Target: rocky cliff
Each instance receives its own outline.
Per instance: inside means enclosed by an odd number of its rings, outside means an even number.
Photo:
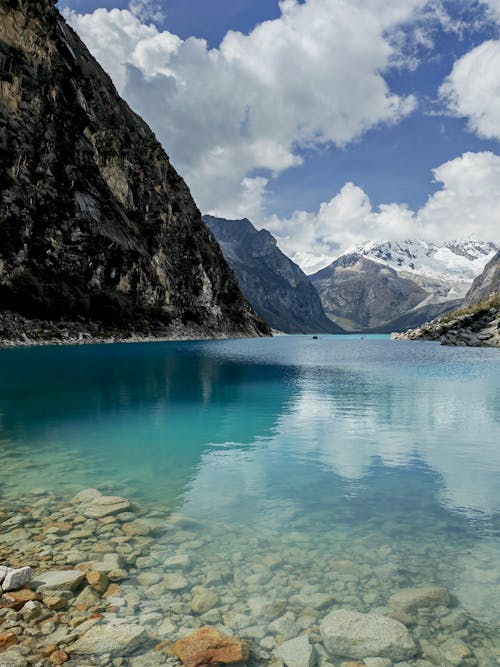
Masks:
[[[188,189],[149,128],[116,93],[113,83],[54,7],[54,0],[0,0],[0,311],[15,311],[27,318],[99,323],[97,328],[156,335],[239,336],[267,334],[268,329],[243,298],[215,240],[204,224]]]
[[[498,293],[485,300],[459,309],[423,325],[415,329],[411,329],[403,333],[393,333],[391,338],[396,339],[438,341],[443,345],[482,347],[500,347],[500,294]]]
[[[214,234],[220,245],[226,259],[235,272],[240,288],[257,313],[274,328],[289,333],[308,333],[317,332],[340,333],[343,331],[326,317],[318,294],[307,277],[300,268],[280,251],[273,236],[266,230],[257,230],[249,220],[228,220],[211,216],[204,216],[204,220]]]
[[[445,345],[500,347],[500,250],[488,263],[481,275],[475,279],[463,302],[462,307],[417,328],[401,333],[392,334],[394,339],[422,340],[431,340],[438,341]]]
[[[500,249],[486,266],[484,270],[474,281],[465,298],[465,303],[468,304],[476,303],[488,298],[493,294],[500,293]]]
[[[310,276],[311,281],[319,293],[326,314],[340,325],[349,330],[363,331],[380,327],[397,318],[419,305],[427,297],[427,293],[413,281],[400,277],[394,269],[370,260],[360,254],[352,253],[341,257],[324,269]]]

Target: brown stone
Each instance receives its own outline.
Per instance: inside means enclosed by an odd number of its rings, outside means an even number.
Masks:
[[[68,600],[60,595],[54,594],[56,595],[52,595],[44,596],[42,599],[43,604],[49,609],[55,611],[60,610],[64,608],[68,605]]]
[[[41,651],[44,656],[48,656],[50,655],[57,650],[57,645],[50,645],[42,648]]]
[[[12,632],[4,632],[0,634],[0,652],[18,643],[18,639],[16,634]]]
[[[18,610],[22,608],[26,602],[40,599],[36,593],[29,589],[19,589],[21,590],[7,592],[2,595],[0,599],[0,606]]]
[[[52,522],[45,525],[42,530],[45,532],[52,528],[57,528],[60,533],[67,533],[71,531],[73,527],[72,523],[61,521],[56,522]]]
[[[201,667],[212,665],[245,662],[249,657],[249,648],[244,642],[223,633],[213,626],[205,626],[190,635],[176,642],[172,648],[172,653],[180,659],[186,667]]]
[[[96,572],[92,571],[94,572],[89,572],[86,576],[87,581],[89,585],[100,593],[105,593],[108,588],[109,584],[109,580],[105,573],[100,572]]]
[[[115,583],[111,583],[113,584],[110,584],[106,591],[106,593],[102,596],[105,598],[115,597],[119,595],[121,591],[121,589],[119,585]]]
[[[64,650],[60,649],[55,651],[51,654],[49,658],[49,662],[54,665],[61,665],[68,661],[69,658],[68,654]]]

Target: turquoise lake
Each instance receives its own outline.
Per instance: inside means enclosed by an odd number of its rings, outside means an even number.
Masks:
[[[231,591],[237,604],[263,591],[285,600],[319,591],[332,593],[337,604],[366,611],[385,607],[389,594],[405,586],[438,584],[448,587],[462,609],[490,632],[484,646],[500,660],[500,359],[499,350],[442,347],[434,343],[391,341],[385,336],[318,336],[291,336],[272,339],[53,347],[0,350],[0,495],[6,499],[51,491],[68,498],[84,488],[95,487],[147,505],[173,509],[197,520],[204,530],[203,562],[229,562],[243,583]],[[246,577],[264,558],[278,558],[271,578]],[[345,569],[353,576],[337,576]]]

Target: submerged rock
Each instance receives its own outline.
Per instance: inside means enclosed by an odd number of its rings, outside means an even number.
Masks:
[[[39,592],[50,590],[75,590],[83,580],[85,577],[85,573],[79,570],[51,570],[38,575],[32,583],[36,590]]]
[[[73,644],[67,648],[68,653],[86,656],[96,656],[108,654],[112,657],[122,657],[130,654],[145,643],[148,637],[145,629],[139,625],[133,624],[113,624],[109,623],[92,627],[81,637]]]
[[[437,586],[429,586],[425,587],[419,587],[403,589],[390,597],[388,602],[391,607],[408,613],[420,608],[428,608],[442,605],[446,607],[450,605],[450,596],[449,592],[446,588]]]
[[[275,655],[283,660],[287,667],[313,667],[316,663],[316,656],[314,648],[311,645],[308,637],[303,635],[287,641],[286,641],[275,650]]]
[[[373,614],[365,614],[353,611],[343,610],[338,610],[330,613],[320,624],[320,632],[325,646],[332,656],[355,658],[362,658],[366,656],[389,658],[393,660],[404,660],[413,656],[417,651],[416,646],[406,627],[402,624],[390,618]]]
[[[172,648],[172,653],[180,659],[186,667],[204,667],[208,665],[227,664],[246,661],[249,657],[249,649],[246,643],[228,635],[211,626],[204,626],[192,634],[176,642]]]

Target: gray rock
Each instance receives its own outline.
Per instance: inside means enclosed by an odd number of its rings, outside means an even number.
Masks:
[[[18,589],[22,587],[32,579],[32,568],[28,566],[17,569],[8,569],[2,583],[2,588],[5,592]]]
[[[121,657],[129,655],[146,642],[148,638],[146,630],[141,626],[134,624],[113,624],[96,625],[91,628],[73,644],[67,648],[67,653],[85,656],[97,656],[108,654],[112,657]]]
[[[293,639],[286,641],[277,648],[274,653],[277,657],[282,659],[287,667],[314,667],[316,664],[316,658],[315,651],[307,636],[302,635]]]
[[[102,518],[130,509],[130,503],[128,499],[117,496],[100,496],[95,498],[89,503],[84,503],[83,506],[82,513],[89,518]]]
[[[214,608],[217,604],[219,599],[217,594],[215,592],[203,587],[199,586],[193,588],[193,597],[191,601],[191,609],[195,614],[200,615],[204,614]]]
[[[85,574],[79,570],[51,570],[38,575],[32,583],[37,592],[41,592],[49,590],[75,590],[85,577]]]
[[[269,630],[275,634],[280,635],[285,639],[290,639],[297,636],[301,630],[300,626],[294,621],[293,617],[288,614],[285,614],[268,625]]]
[[[362,660],[367,667],[392,667],[393,664],[391,660],[386,658],[367,657]]]
[[[332,656],[351,658],[376,657],[383,657],[395,660],[404,660],[415,655],[417,649],[411,636],[404,625],[390,618],[373,614],[365,614],[353,611],[343,610],[338,610],[331,613],[320,622],[320,632],[324,645]]]
[[[388,601],[390,606],[395,609],[401,610],[407,613],[414,611],[420,608],[429,608],[441,605],[447,607],[450,603],[450,593],[445,587],[431,586],[426,587],[419,587],[403,589],[390,597]]]
[[[186,578],[181,575],[173,573],[174,574],[168,574],[164,576],[164,584],[166,589],[174,591],[181,590],[187,587],[189,582]]]
[[[0,663],[2,667],[28,667],[29,664],[25,657],[15,650],[9,650],[2,653],[1,656],[1,663]]]
[[[5,577],[5,576],[9,570],[9,568],[5,566],[0,566],[0,584],[1,584]]]
[[[41,602],[37,601],[28,601],[22,608],[20,612],[25,621],[29,622],[34,620],[39,621],[53,616],[53,612],[46,608]]]
[[[440,647],[441,653],[446,661],[457,667],[462,664],[464,659],[471,655],[471,651],[467,645],[461,640],[457,638],[450,638],[443,643]]]

